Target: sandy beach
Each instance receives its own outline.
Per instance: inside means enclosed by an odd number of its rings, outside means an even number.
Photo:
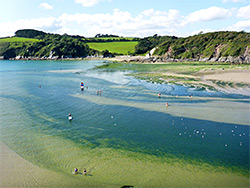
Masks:
[[[207,74],[201,77],[206,80],[221,80],[227,82],[232,82],[243,83],[250,84],[250,70],[232,70],[230,71],[215,71],[210,74]]]

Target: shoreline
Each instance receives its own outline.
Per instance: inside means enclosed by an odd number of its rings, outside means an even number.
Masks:
[[[188,85],[196,87],[205,87],[206,89],[213,88],[216,90],[227,93],[239,94],[246,95],[250,95],[250,64],[243,64],[247,67],[237,67],[238,64],[233,65],[229,63],[224,65],[227,69],[222,68],[218,68],[216,64],[209,64],[210,63],[208,60],[208,64],[203,66],[204,68],[195,72],[187,74],[187,73],[174,72],[166,69],[162,70],[160,69],[154,72],[143,72],[149,75],[142,79],[151,80],[153,79],[149,77],[151,73],[153,77],[155,73],[158,74],[158,81],[171,82],[177,84],[184,85]],[[174,62],[156,62],[148,60],[147,59],[144,63],[142,59],[145,59],[145,57],[137,57],[134,59],[129,59],[132,57],[117,57],[113,58],[106,58],[106,60],[120,62],[138,64],[149,64],[157,66],[158,65],[166,65],[170,64],[174,65]],[[178,64],[177,63],[176,68],[178,66],[182,68],[182,65]],[[186,80],[191,80],[194,79],[195,81],[186,82]],[[189,61],[188,63],[183,62],[183,65],[188,65]],[[198,64],[196,65],[199,66],[198,61],[193,62]],[[182,80],[175,79],[178,78],[182,78]],[[189,64],[192,64],[191,60]],[[223,63],[222,61],[217,63]],[[182,61],[176,62],[181,63]],[[140,76],[136,78],[140,78]]]
[[[237,69],[227,70],[202,70],[192,75],[195,76],[202,76],[207,79],[214,79],[216,80],[220,78],[224,81],[236,81],[240,82],[249,83],[250,85],[250,64],[245,63],[247,64],[244,65],[249,65],[249,67],[246,71],[246,69],[241,70]],[[153,58],[147,58],[143,56],[116,56],[118,57],[110,58],[102,58],[109,61],[118,62],[136,63],[139,64],[156,64],[154,65],[173,63],[173,62],[166,61],[156,62],[151,59]],[[242,73],[242,71],[247,73],[244,76],[246,77],[238,79],[238,75],[233,76],[235,75],[232,74]],[[181,61],[175,61],[180,63],[183,62],[191,62],[189,63],[195,62],[197,63],[201,61],[185,61],[179,60]],[[228,74],[227,76],[232,77],[229,79],[227,79],[226,76],[222,76],[224,77],[218,76],[222,74],[224,74],[224,75]],[[206,61],[212,63],[216,62],[217,61],[211,62],[213,61]],[[173,73],[172,74],[180,75],[181,74]],[[232,65],[231,64],[229,61],[228,64]],[[217,62],[220,63],[225,63],[223,62]],[[188,75],[184,75],[187,76],[188,78]],[[203,62],[202,62],[200,63],[205,63]]]

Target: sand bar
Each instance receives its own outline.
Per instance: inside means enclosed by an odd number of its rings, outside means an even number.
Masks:
[[[233,71],[222,71],[211,73],[213,74],[204,75],[203,78],[207,80],[220,80],[228,82],[232,82],[245,83],[250,84],[250,70],[235,70]]]

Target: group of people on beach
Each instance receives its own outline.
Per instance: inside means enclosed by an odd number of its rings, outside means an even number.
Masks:
[[[73,174],[78,174],[79,172],[80,171],[76,168],[75,167]],[[84,167],[83,174],[84,175],[88,174],[87,173],[87,171]]]

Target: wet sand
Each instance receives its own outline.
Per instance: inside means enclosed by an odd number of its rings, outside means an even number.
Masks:
[[[207,74],[208,73],[202,73],[201,75],[201,79],[203,83],[211,86],[220,91],[227,93],[231,93],[240,94],[248,96],[250,95],[250,86],[249,88],[250,80],[250,70],[230,70],[228,71],[214,71]],[[233,83],[234,85],[233,87],[228,85],[228,83],[226,86],[222,87],[218,85],[215,83],[213,82],[219,82],[217,81],[224,82]],[[239,84],[245,84],[245,86],[243,87],[239,87],[235,85],[236,83]]]
[[[221,80],[227,82],[232,82],[243,83],[250,84],[250,70],[233,70],[231,71],[216,71],[210,74],[206,75],[203,76],[204,79],[209,80]]]
[[[222,168],[215,168],[207,164],[203,167],[176,161],[162,162],[157,161],[155,156],[146,156],[144,161],[140,160],[142,156],[141,154],[128,154],[137,158],[129,158],[125,156],[123,151],[116,151],[109,149],[97,149],[92,153],[90,163],[96,166],[94,176],[90,178],[79,175],[65,174],[44,169],[44,168],[36,166],[22,158],[3,143],[0,142],[1,153],[0,156],[1,162],[0,169],[0,175],[1,179],[0,184],[0,188],[33,187],[42,187],[46,188],[55,187],[107,187],[120,187],[123,185],[133,185],[136,187],[214,187],[248,187],[248,182],[246,177],[226,171]],[[112,157],[112,160],[107,160],[107,157]],[[124,174],[130,170],[130,174],[124,175]],[[98,183],[98,179],[103,181]],[[93,178],[90,182],[89,180]]]

